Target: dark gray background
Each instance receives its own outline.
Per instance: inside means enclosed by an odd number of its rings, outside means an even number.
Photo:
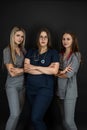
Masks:
[[[87,45],[87,2],[81,1],[67,1],[47,0],[42,1],[40,0],[36,1],[21,0],[17,1],[6,1],[8,2],[3,1],[0,4],[0,69],[0,118],[0,122],[5,122],[7,119],[9,111],[8,106],[7,100],[4,87],[5,87],[6,74],[5,70],[2,69],[2,56],[3,58],[2,52],[4,47],[8,45],[9,41],[9,37],[11,29],[16,25],[22,26],[26,31],[26,49],[33,46],[34,45],[37,32],[40,27],[48,27],[51,32],[54,49],[55,47],[58,51],[59,49],[59,38],[62,31],[69,30],[73,31],[77,35],[79,43],[79,47],[83,57],[84,61],[83,65],[81,66],[79,71],[77,80],[78,82],[78,91],[79,95],[76,108],[76,116],[75,118],[77,123],[81,125],[82,124],[86,125],[87,119],[87,92],[87,80],[86,76],[87,72]],[[54,119],[56,119],[60,120],[58,117]],[[56,114],[54,114],[55,118]]]

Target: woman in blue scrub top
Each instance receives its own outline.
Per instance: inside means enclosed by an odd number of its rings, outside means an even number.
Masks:
[[[30,102],[32,107],[31,118],[33,125],[35,130],[45,130],[47,129],[45,123],[43,121],[44,116],[51,102],[53,97],[54,79],[54,75],[58,73],[59,65],[59,58],[57,50],[51,49],[51,38],[49,30],[46,28],[40,30],[37,36],[37,43],[38,49],[29,49],[29,50],[26,56],[25,61],[24,67],[25,73],[28,73],[27,80],[27,85],[26,89],[29,102]]]

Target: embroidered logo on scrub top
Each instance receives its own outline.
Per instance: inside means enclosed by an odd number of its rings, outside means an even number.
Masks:
[[[40,61],[43,65],[45,63],[45,59],[46,59],[47,52],[46,52],[41,60],[40,59],[40,54],[34,54],[34,61]]]

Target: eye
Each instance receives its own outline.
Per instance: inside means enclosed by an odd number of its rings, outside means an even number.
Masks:
[[[21,36],[21,38],[24,38],[24,36]]]
[[[19,37],[21,35],[18,34],[15,36]]]
[[[64,41],[65,41],[65,38],[61,39]]]
[[[71,38],[67,38],[68,42],[70,39]]]
[[[40,36],[41,40],[43,37],[44,36]]]
[[[40,39],[47,39],[49,37],[47,36],[40,36]]]
[[[47,39],[49,37],[46,36],[43,38]]]

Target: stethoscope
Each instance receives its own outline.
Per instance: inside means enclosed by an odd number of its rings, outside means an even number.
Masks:
[[[34,52],[34,61],[36,62],[40,61],[43,65],[44,63],[45,65],[46,59],[47,52],[45,52],[43,59],[40,60],[40,55],[37,51],[35,54]]]

